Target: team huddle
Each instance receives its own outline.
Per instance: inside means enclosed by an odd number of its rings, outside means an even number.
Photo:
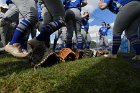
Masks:
[[[45,51],[49,51],[50,45],[50,35],[55,32],[55,36],[53,49],[55,52],[56,45],[58,40],[61,36],[62,42],[62,47],[65,48],[69,48],[73,50],[76,49],[82,50],[85,49],[90,49],[90,44],[91,40],[90,36],[88,32],[89,28],[89,24],[88,22],[89,18],[89,14],[86,10],[81,16],[82,7],[86,6],[88,4],[86,0],[6,0],[6,3],[9,7],[2,18],[1,19],[0,26],[4,26],[8,23],[13,23],[14,21],[16,25],[14,33],[9,43],[4,47],[5,51],[11,54],[16,57],[23,58],[27,57],[29,54],[29,50],[28,52],[27,45],[29,45],[32,49],[33,50],[38,48],[36,47],[41,47],[45,49]],[[121,36],[124,30],[128,39],[129,39],[133,46],[136,52],[136,57],[135,55],[132,59],[136,60],[140,60],[140,37],[138,34],[138,28],[140,24],[140,0],[99,0],[99,6],[102,10],[107,8],[108,9],[112,12],[116,14],[117,14],[113,29],[113,38],[112,53],[106,56],[106,57],[117,58],[117,54],[119,47],[121,43]],[[106,25],[102,28],[101,28],[99,32],[100,32],[101,38],[105,39],[106,33],[104,35],[104,30],[109,29]],[[36,37],[36,29],[40,30],[40,34]],[[30,33],[32,37],[32,39],[28,41],[29,35]]]

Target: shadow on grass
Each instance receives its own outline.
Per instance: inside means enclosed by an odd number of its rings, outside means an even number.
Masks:
[[[0,55],[0,58],[6,58],[2,60],[6,62],[0,62],[0,77],[7,76],[5,75],[10,75],[15,72],[16,73],[18,73],[29,68],[31,68],[31,66],[26,59],[17,59],[8,54],[2,54],[4,55]]]
[[[98,62],[97,63],[90,66],[89,68],[85,69],[78,74],[78,76],[68,74],[67,78],[68,80],[60,85],[56,87],[52,90],[49,91],[49,93],[140,93],[140,73],[136,72],[136,70],[128,63],[127,63],[120,59],[115,60],[113,59],[104,58]]]
[[[132,60],[132,59],[135,55],[136,54],[126,53],[122,53],[118,55],[120,56],[119,57],[123,59],[125,61],[129,63],[135,68],[139,71],[140,71],[140,60]]]

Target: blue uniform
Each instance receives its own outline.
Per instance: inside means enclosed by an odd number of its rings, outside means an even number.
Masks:
[[[37,2],[37,6],[38,16],[38,21],[43,21],[42,13],[41,4],[40,6],[39,2]]]
[[[85,37],[83,34],[84,41],[86,42],[84,42],[86,50],[87,49],[91,48],[90,47],[90,45],[91,41],[89,37],[90,37],[88,33],[89,28],[89,24],[88,19],[89,21],[89,16],[85,16],[87,17],[82,18],[82,25],[83,25],[82,29],[84,29],[85,33],[86,31],[85,35],[86,33]]]
[[[100,46],[102,46],[107,47],[108,45],[107,35],[108,31],[108,27],[106,26],[102,26],[99,30],[100,36],[99,40],[100,38]]]
[[[131,1],[133,0],[104,0],[104,3],[107,3],[109,6],[108,7],[110,11],[116,14],[118,13],[120,8]]]
[[[88,23],[89,18],[87,17],[88,18],[83,18],[82,21],[83,27],[85,31],[88,31],[89,27],[89,21]]]
[[[100,34],[103,36],[107,36],[108,31],[108,27],[106,25],[105,27],[101,27],[99,30]]]
[[[81,10],[81,4],[83,0],[64,0],[63,3],[65,5],[65,9],[73,8],[77,8]]]
[[[64,0],[63,3],[65,6],[66,11],[65,13],[65,17],[67,28],[67,38],[66,47],[68,48],[72,48],[72,43],[73,31],[75,31],[76,36],[77,48],[80,49],[81,49],[82,45],[81,34],[81,7],[84,7],[81,5],[88,1],[84,0]]]
[[[6,0],[6,4],[8,5],[14,3],[10,0]]]

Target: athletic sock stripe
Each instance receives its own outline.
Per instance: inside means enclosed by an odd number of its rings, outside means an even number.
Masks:
[[[61,20],[55,20],[54,22],[57,26],[61,26],[62,25],[60,21]]]
[[[28,26],[26,26],[28,30],[31,26],[32,28],[32,25],[29,21],[24,19],[24,20],[21,21],[27,25]]]
[[[25,20],[21,20],[28,25],[31,24],[30,22],[24,19]]]
[[[21,27],[17,27],[16,30],[18,30],[22,32],[24,31]]]
[[[26,27],[28,27],[28,25],[22,22],[19,23]]]

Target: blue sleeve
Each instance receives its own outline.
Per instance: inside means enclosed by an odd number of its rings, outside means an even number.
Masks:
[[[101,27],[99,30],[100,34],[101,32]]]
[[[38,18],[39,21],[43,21],[42,15],[41,14],[42,12],[41,7],[38,1],[37,6]]]
[[[63,5],[67,4],[66,3],[66,0],[61,0],[63,1]]]
[[[10,0],[6,0],[6,4],[8,5],[14,3]]]
[[[111,0],[105,0],[102,2],[109,4]]]

